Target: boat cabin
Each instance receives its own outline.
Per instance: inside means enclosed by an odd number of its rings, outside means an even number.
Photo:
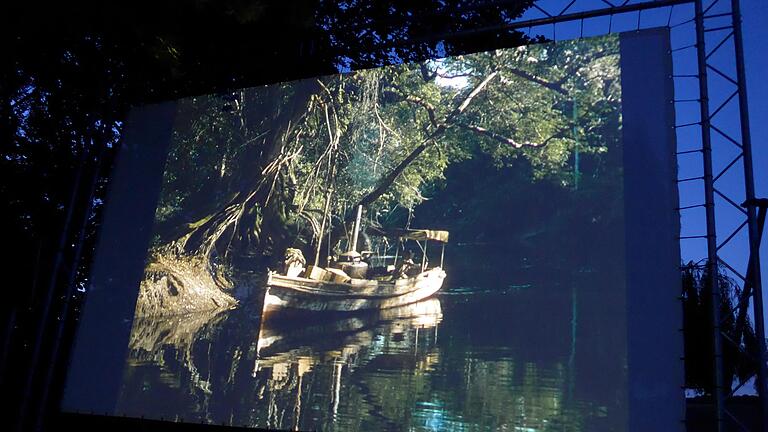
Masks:
[[[320,281],[349,282],[353,279],[363,279],[384,281],[415,277],[431,268],[442,268],[444,260],[444,249],[449,237],[448,231],[420,229],[383,229],[370,227],[366,230],[369,235],[397,239],[398,244],[394,255],[379,255],[369,251],[358,252],[353,250],[342,253],[325,268],[309,265],[304,275],[305,278]],[[428,255],[428,246],[430,242],[437,242],[441,246],[439,266],[430,266]],[[401,250],[408,242],[413,242],[417,245],[413,248],[407,248],[401,256]]]

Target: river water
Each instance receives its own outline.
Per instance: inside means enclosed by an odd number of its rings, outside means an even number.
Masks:
[[[615,274],[585,269],[560,269],[521,265],[476,274],[458,262],[447,266],[448,278],[438,296],[418,304],[379,313],[350,316],[341,315],[310,320],[301,316],[279,317],[262,322],[257,299],[234,311],[138,321],[134,325],[117,414],[195,423],[199,422],[290,430],[358,431],[623,431],[627,424],[626,355],[624,284]]]

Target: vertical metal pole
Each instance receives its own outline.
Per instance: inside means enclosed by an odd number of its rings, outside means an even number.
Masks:
[[[397,266],[397,262],[399,254],[399,249],[401,246],[401,242],[399,238],[398,241],[395,253],[394,260],[394,265]]]
[[[744,68],[743,45],[741,23],[740,4],[739,0],[731,0],[731,5],[734,45],[739,98],[739,105],[745,188],[749,235],[750,259],[753,293],[753,307],[755,323],[755,332],[758,342],[759,355],[758,386],[763,422],[768,421],[768,372],[766,368],[766,350],[762,290],[759,251],[759,235],[756,214],[751,142],[746,84],[746,77]],[[763,424],[764,429],[768,425]]]
[[[577,124],[578,115],[577,106],[577,102],[575,97],[572,102],[572,123],[573,121],[572,132],[573,138],[575,142],[574,147],[574,189],[579,190],[580,165],[580,161],[579,146]]]
[[[443,269],[444,269],[444,259],[445,243],[442,243],[441,253],[440,264],[440,268]]]
[[[352,251],[356,251],[357,249],[358,235],[360,227],[361,221],[362,209],[362,205],[358,205],[357,214],[356,219],[353,230],[353,235],[352,244],[349,250]]]
[[[80,189],[85,161],[87,157],[84,153],[80,159],[78,169],[75,176],[61,233],[58,243],[55,256],[48,280],[48,284],[44,292],[42,310],[35,333],[34,345],[30,361],[26,373],[17,422],[15,428],[18,432],[25,429],[30,404],[39,404],[40,400],[33,400],[37,373],[39,365],[46,342],[45,338],[51,318],[56,314],[51,312],[55,298],[57,286],[59,285],[59,276],[61,269],[64,264],[66,244],[70,236],[71,225],[77,200],[81,193]]]
[[[69,303],[74,294],[77,272],[79,268],[89,220],[93,214],[94,206],[93,201],[97,187],[104,155],[106,148],[106,144],[102,143],[94,165],[89,188],[85,203],[86,208],[79,223],[79,228],[76,238],[76,247],[69,272],[59,319],[56,325],[56,330],[46,370],[45,378],[43,382],[38,410],[35,420],[34,430],[38,431],[43,430],[44,422],[48,421],[46,415],[49,408],[48,396],[54,384],[54,374],[60,366],[59,352],[63,340],[65,327],[68,323]]]
[[[714,380],[713,387],[714,405],[718,432],[725,431],[724,381],[723,372],[722,338],[720,331],[720,295],[718,283],[718,264],[714,201],[714,191],[712,163],[711,138],[706,56],[705,33],[702,0],[695,0],[695,19],[698,68],[702,153],[704,176],[705,201],[707,234],[707,270],[708,284],[711,290],[712,313],[712,324]]]
[[[326,267],[331,265],[331,250],[332,230],[328,230],[327,246],[326,263]],[[329,224],[333,223],[332,222],[332,219],[329,215]],[[343,224],[343,220],[341,223]]]

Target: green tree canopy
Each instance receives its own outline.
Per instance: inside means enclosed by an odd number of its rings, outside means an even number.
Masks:
[[[531,181],[548,180],[570,188],[573,177],[569,161],[578,139],[581,154],[599,156],[615,145],[616,134],[606,135],[605,125],[619,125],[620,93],[617,38],[607,37],[491,51],[373,69],[189,99],[181,101],[158,219],[170,226],[159,238],[170,242],[182,236],[186,253],[218,251],[220,257],[230,253],[278,253],[291,243],[316,243],[328,199],[332,215],[350,215],[358,203],[366,206],[370,218],[384,216],[395,207],[412,208],[425,200],[425,192],[438,187],[449,164],[483,153],[490,156],[500,168],[522,157],[533,167]],[[334,236],[344,235],[344,224],[336,220]],[[574,120],[574,106],[583,108]]]

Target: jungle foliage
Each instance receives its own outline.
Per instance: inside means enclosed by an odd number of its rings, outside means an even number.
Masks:
[[[400,209],[412,210],[443,188],[447,167],[479,156],[491,161],[490,171],[507,169],[515,164],[527,174],[515,178],[521,184],[547,183],[569,192],[575,185],[572,156],[576,146],[587,167],[586,190],[598,179],[612,183],[620,199],[620,90],[617,37],[527,46],[391,66],[186,99],[180,102],[157,218],[156,250],[181,256],[197,256],[209,261],[209,270],[247,258],[249,265],[273,264],[286,247],[304,247],[307,252],[319,243],[325,214],[337,215],[330,231],[331,245],[336,245],[345,234],[356,206],[364,205],[369,222],[390,225]],[[489,170],[464,175],[489,175]],[[473,200],[463,204],[470,212]]]
[[[743,387],[756,372],[758,367],[758,341],[744,305],[740,305],[741,289],[734,279],[728,276],[724,268],[717,267],[717,276],[711,279],[708,267],[697,266],[692,262],[683,267],[683,303],[685,340],[684,347],[686,386],[703,395],[714,395],[714,377],[713,338],[711,332],[713,325],[712,319],[713,299],[712,281],[715,280],[719,296],[720,329],[722,333],[723,365],[723,372],[724,381],[729,388]]]
[[[4,61],[0,66],[0,198],[5,205],[0,217],[13,250],[6,262],[12,288],[3,305],[4,327],[0,367],[4,387],[20,390],[34,369],[33,348],[51,345],[64,325],[67,329],[62,346],[69,346],[83,293],[86,289],[102,210],[106,201],[113,161],[122,136],[125,118],[131,107],[166,100],[336,72],[340,68],[361,68],[434,57],[439,45],[445,52],[458,53],[524,43],[528,39],[519,32],[500,28],[530,7],[531,0],[498,3],[472,0],[341,2],[320,0],[282,1],[207,0],[152,2],[138,0],[91,3],[10,2],[3,5],[0,22]],[[45,364],[60,365],[67,354],[57,350]],[[461,30],[495,27],[500,29],[462,36]]]

